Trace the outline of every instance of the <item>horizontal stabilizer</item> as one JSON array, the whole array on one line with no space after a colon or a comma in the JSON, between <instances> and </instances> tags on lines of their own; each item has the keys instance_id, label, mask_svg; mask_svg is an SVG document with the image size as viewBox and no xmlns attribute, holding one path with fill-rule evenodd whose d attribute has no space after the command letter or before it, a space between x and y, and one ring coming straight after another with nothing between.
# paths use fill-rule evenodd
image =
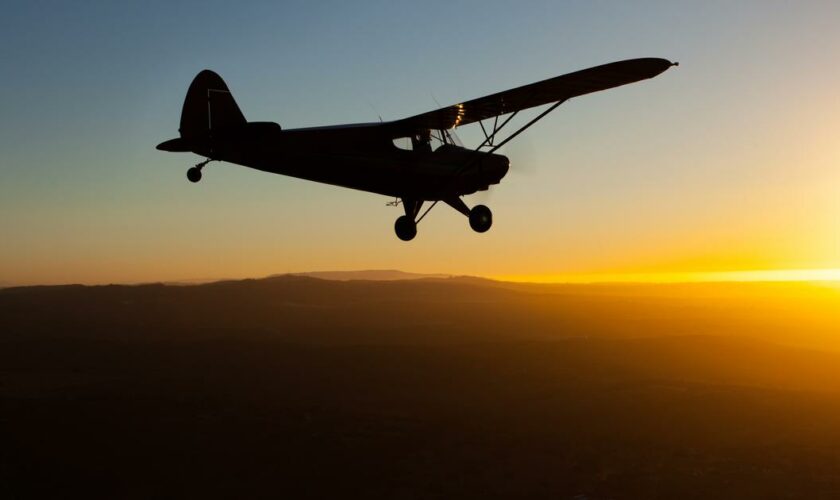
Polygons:
<instances>
[{"instance_id":1,"label":"horizontal stabilizer","mask_svg":"<svg viewBox=\"0 0 840 500\"><path fill-rule=\"evenodd\" d=\"M189 142L181 138L178 138L165 141L156 146L157 150L169 152L189 152L193 149L189 146Z\"/></svg>"}]
</instances>

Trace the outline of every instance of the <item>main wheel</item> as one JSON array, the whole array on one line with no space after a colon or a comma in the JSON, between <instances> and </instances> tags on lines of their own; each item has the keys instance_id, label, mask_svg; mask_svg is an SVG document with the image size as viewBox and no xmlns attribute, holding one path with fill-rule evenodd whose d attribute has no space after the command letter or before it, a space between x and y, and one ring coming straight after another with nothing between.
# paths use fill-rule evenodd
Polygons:
<instances>
[{"instance_id":1,"label":"main wheel","mask_svg":"<svg viewBox=\"0 0 840 500\"><path fill-rule=\"evenodd\" d=\"M469 221L471 228L475 231L481 233L486 232L492 225L492 213L489 208L483 205L477 205L470 210Z\"/></svg>"},{"instance_id":2,"label":"main wheel","mask_svg":"<svg viewBox=\"0 0 840 500\"><path fill-rule=\"evenodd\" d=\"M412 218L404 215L398 218L395 223L395 230L397 237L403 241L411 241L416 235L417 231L416 224Z\"/></svg>"},{"instance_id":3,"label":"main wheel","mask_svg":"<svg viewBox=\"0 0 840 500\"><path fill-rule=\"evenodd\" d=\"M200 169L196 167L192 167L187 170L187 177L190 182L196 183L200 181L202 177L202 174Z\"/></svg>"}]
</instances>

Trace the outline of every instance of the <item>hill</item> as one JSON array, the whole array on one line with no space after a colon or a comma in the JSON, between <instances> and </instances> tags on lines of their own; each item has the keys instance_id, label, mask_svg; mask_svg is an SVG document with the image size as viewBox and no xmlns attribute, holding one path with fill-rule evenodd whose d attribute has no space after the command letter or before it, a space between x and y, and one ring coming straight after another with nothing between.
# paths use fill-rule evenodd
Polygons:
<instances>
[{"instance_id":1,"label":"hill","mask_svg":"<svg viewBox=\"0 0 840 500\"><path fill-rule=\"evenodd\" d=\"M830 333L836 335L837 290L800 284L551 286L511 284L470 279L428 279L404 281L331 281L299 276L184 286L29 287L0 290L0 497L215 497L574 498L834 498L840 490L840 353L831 349Z\"/></svg>"},{"instance_id":2,"label":"hill","mask_svg":"<svg viewBox=\"0 0 840 500\"><path fill-rule=\"evenodd\" d=\"M441 279L449 278L449 275L441 274L431 274L413 273L396 270L364 270L360 271L326 271L295 273L289 273L298 276L304 276L322 279L331 280L347 281L354 280L379 281L388 281L436 278Z\"/></svg>"}]
</instances>

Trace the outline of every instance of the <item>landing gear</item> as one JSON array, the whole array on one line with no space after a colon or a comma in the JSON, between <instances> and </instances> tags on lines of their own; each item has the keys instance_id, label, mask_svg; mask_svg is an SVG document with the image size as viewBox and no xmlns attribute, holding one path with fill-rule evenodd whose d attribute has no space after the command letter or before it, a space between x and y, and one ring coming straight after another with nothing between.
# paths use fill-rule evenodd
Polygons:
<instances>
[{"instance_id":1,"label":"landing gear","mask_svg":"<svg viewBox=\"0 0 840 500\"><path fill-rule=\"evenodd\" d=\"M480 233L483 233L489 230L492 225L492 213L489 208L483 205L477 205L471 209L468 216L470 225L473 230Z\"/></svg>"},{"instance_id":2,"label":"landing gear","mask_svg":"<svg viewBox=\"0 0 840 500\"><path fill-rule=\"evenodd\" d=\"M489 208L483 205L477 205L471 209L467 206L461 198L457 197L448 197L441 200L459 212L468 217L469 223L472 229L479 233L483 233L489 230L492 225L492 213ZM402 203L405 209L406 214L397 219L394 226L396 234L401 241L410 241L417 235L417 223L422 220L434 204L428 209L418 218L423 202L421 201L403 199Z\"/></svg>"},{"instance_id":3,"label":"landing gear","mask_svg":"<svg viewBox=\"0 0 840 500\"><path fill-rule=\"evenodd\" d=\"M197 164L193 167L189 168L187 172L187 177L190 182L195 183L199 182L202 178L202 174L201 169L213 160L212 159L208 159L204 161Z\"/></svg>"},{"instance_id":4,"label":"landing gear","mask_svg":"<svg viewBox=\"0 0 840 500\"><path fill-rule=\"evenodd\" d=\"M187 170L187 179L191 182L196 183L200 181L202 177L201 171L199 167L192 167Z\"/></svg>"},{"instance_id":5,"label":"landing gear","mask_svg":"<svg viewBox=\"0 0 840 500\"><path fill-rule=\"evenodd\" d=\"M396 234L401 241L410 241L416 236L417 232L416 224L413 218L406 215L398 217L394 226Z\"/></svg>"}]
</instances>

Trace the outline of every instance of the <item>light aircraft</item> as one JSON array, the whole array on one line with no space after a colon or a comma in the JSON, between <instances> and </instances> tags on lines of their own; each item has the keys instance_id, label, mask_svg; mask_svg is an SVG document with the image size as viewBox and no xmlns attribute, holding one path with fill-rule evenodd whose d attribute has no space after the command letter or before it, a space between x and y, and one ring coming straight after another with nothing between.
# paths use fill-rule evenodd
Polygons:
<instances>
[{"instance_id":1,"label":"light aircraft","mask_svg":"<svg viewBox=\"0 0 840 500\"><path fill-rule=\"evenodd\" d=\"M496 151L570 98L651 78L678 64L659 58L640 58L615 62L586 69L395 121L286 129L273 122L247 122L222 78L211 70L201 71L192 81L183 104L178 137L159 144L156 149L171 152L191 152L207 158L187 171L187 178L194 183L201 180L203 167L212 161L224 161L260 170L395 197L394 205L403 204L405 214L395 221L395 231L400 240L409 241L416 236L418 222L441 200L467 217L473 230L482 234L492 226L492 213L485 205L477 205L470 209L461 198L499 183L509 170L510 160ZM453 129L478 122L486 138L472 150L461 146L452 133ZM542 105L551 105L501 141L496 136L520 111ZM421 216L420 211L425 202L432 203ZM410 147L397 147L401 142Z\"/></svg>"}]
</instances>

